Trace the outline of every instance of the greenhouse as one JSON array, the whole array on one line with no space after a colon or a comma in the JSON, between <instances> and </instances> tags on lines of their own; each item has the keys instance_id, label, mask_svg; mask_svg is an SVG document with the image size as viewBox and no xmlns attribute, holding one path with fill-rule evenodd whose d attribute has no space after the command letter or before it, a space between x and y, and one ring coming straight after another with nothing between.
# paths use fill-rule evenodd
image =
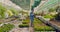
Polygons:
<instances>
[{"instance_id":1,"label":"greenhouse","mask_svg":"<svg viewBox=\"0 0 60 32\"><path fill-rule=\"evenodd\" d=\"M0 0L0 32L60 32L60 0Z\"/></svg>"}]
</instances>

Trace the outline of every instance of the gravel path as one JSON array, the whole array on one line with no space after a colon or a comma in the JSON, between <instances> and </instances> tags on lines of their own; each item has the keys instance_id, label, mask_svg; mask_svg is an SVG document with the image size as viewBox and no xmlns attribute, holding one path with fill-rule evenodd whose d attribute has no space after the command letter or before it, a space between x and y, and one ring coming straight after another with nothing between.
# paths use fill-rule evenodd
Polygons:
<instances>
[{"instance_id":1,"label":"gravel path","mask_svg":"<svg viewBox=\"0 0 60 32\"><path fill-rule=\"evenodd\" d=\"M29 29L27 28L15 28L10 31L11 32L29 32Z\"/></svg>"}]
</instances>

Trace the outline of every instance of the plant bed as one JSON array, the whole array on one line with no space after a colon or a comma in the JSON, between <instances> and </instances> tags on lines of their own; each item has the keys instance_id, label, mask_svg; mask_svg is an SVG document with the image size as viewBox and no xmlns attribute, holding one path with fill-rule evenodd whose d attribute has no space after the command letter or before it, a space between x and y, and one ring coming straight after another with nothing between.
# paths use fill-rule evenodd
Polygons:
<instances>
[{"instance_id":1,"label":"plant bed","mask_svg":"<svg viewBox=\"0 0 60 32\"><path fill-rule=\"evenodd\" d=\"M46 14L48 15L42 16L45 18L49 18L50 19L55 17L50 15Z\"/></svg>"},{"instance_id":2,"label":"plant bed","mask_svg":"<svg viewBox=\"0 0 60 32\"><path fill-rule=\"evenodd\" d=\"M0 32L8 32L15 27L13 26L15 25L9 24L4 24L4 25L0 27Z\"/></svg>"},{"instance_id":3,"label":"plant bed","mask_svg":"<svg viewBox=\"0 0 60 32\"><path fill-rule=\"evenodd\" d=\"M19 25L20 28L29 27L29 22L30 22L29 18L27 19L25 19L23 20L21 25Z\"/></svg>"},{"instance_id":4,"label":"plant bed","mask_svg":"<svg viewBox=\"0 0 60 32\"><path fill-rule=\"evenodd\" d=\"M55 30L51 27L47 26L37 26L33 28L36 30L34 31L53 31Z\"/></svg>"},{"instance_id":5,"label":"plant bed","mask_svg":"<svg viewBox=\"0 0 60 32\"><path fill-rule=\"evenodd\" d=\"M29 24L30 21L28 17L27 19L23 20L23 22L21 23L25 24Z\"/></svg>"},{"instance_id":6,"label":"plant bed","mask_svg":"<svg viewBox=\"0 0 60 32\"><path fill-rule=\"evenodd\" d=\"M51 27L46 25L39 20L35 18L34 23L34 30L37 31L54 31L56 30Z\"/></svg>"},{"instance_id":7,"label":"plant bed","mask_svg":"<svg viewBox=\"0 0 60 32\"><path fill-rule=\"evenodd\" d=\"M2 24L1 21L0 24Z\"/></svg>"},{"instance_id":8,"label":"plant bed","mask_svg":"<svg viewBox=\"0 0 60 32\"><path fill-rule=\"evenodd\" d=\"M24 19L22 23L25 24L29 24L29 21L25 20Z\"/></svg>"},{"instance_id":9,"label":"plant bed","mask_svg":"<svg viewBox=\"0 0 60 32\"><path fill-rule=\"evenodd\" d=\"M27 24L23 24L19 25L20 28L29 27L29 25Z\"/></svg>"}]
</instances>

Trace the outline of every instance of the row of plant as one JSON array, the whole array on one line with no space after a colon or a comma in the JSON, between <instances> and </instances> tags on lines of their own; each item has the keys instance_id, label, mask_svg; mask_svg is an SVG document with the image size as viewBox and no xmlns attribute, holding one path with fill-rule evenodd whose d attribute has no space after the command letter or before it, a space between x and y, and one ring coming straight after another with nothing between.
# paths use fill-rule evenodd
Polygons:
<instances>
[{"instance_id":1,"label":"row of plant","mask_svg":"<svg viewBox=\"0 0 60 32\"><path fill-rule=\"evenodd\" d=\"M19 25L20 28L29 27L30 19L29 21L29 17L28 19L25 19L21 22L23 23Z\"/></svg>"},{"instance_id":2,"label":"row of plant","mask_svg":"<svg viewBox=\"0 0 60 32\"><path fill-rule=\"evenodd\" d=\"M5 18L9 16L18 15L18 11L15 10L14 8L10 8L10 9L8 9L1 4L0 4L0 18ZM7 15L9 15L7 16Z\"/></svg>"},{"instance_id":3,"label":"row of plant","mask_svg":"<svg viewBox=\"0 0 60 32\"><path fill-rule=\"evenodd\" d=\"M0 22L1 25L3 23L1 22Z\"/></svg>"},{"instance_id":4,"label":"row of plant","mask_svg":"<svg viewBox=\"0 0 60 32\"><path fill-rule=\"evenodd\" d=\"M35 18L33 23L34 27L34 30L37 31L54 31L55 29L50 26L48 26L43 23L39 20ZM30 22L29 18L24 20L23 20L22 24L18 26L21 28L25 27L29 27L29 22Z\"/></svg>"},{"instance_id":5,"label":"row of plant","mask_svg":"<svg viewBox=\"0 0 60 32\"><path fill-rule=\"evenodd\" d=\"M59 11L57 10L59 10L59 6L55 6L57 7L51 8L49 9L47 14L43 16L45 17L43 18L50 18L51 19L56 17L57 16L56 13L57 15Z\"/></svg>"},{"instance_id":6,"label":"row of plant","mask_svg":"<svg viewBox=\"0 0 60 32\"><path fill-rule=\"evenodd\" d=\"M47 18L51 19L55 17L55 15L51 15L47 14L42 17Z\"/></svg>"},{"instance_id":7,"label":"row of plant","mask_svg":"<svg viewBox=\"0 0 60 32\"><path fill-rule=\"evenodd\" d=\"M48 26L43 23L39 20L35 18L34 23L34 30L37 31L54 31L56 29L54 29L50 26Z\"/></svg>"},{"instance_id":8,"label":"row of plant","mask_svg":"<svg viewBox=\"0 0 60 32\"><path fill-rule=\"evenodd\" d=\"M12 24L4 24L4 25L0 27L0 32L8 32L15 27L14 26L13 24Z\"/></svg>"}]
</instances>

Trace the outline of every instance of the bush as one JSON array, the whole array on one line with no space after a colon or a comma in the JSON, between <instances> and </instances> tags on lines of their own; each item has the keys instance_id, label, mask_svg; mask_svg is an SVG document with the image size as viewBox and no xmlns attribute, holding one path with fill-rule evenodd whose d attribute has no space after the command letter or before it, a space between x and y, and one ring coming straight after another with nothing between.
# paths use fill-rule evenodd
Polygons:
<instances>
[{"instance_id":1,"label":"bush","mask_svg":"<svg viewBox=\"0 0 60 32\"><path fill-rule=\"evenodd\" d=\"M25 27L29 27L29 25L27 24L22 24L18 26L21 28Z\"/></svg>"}]
</instances>

